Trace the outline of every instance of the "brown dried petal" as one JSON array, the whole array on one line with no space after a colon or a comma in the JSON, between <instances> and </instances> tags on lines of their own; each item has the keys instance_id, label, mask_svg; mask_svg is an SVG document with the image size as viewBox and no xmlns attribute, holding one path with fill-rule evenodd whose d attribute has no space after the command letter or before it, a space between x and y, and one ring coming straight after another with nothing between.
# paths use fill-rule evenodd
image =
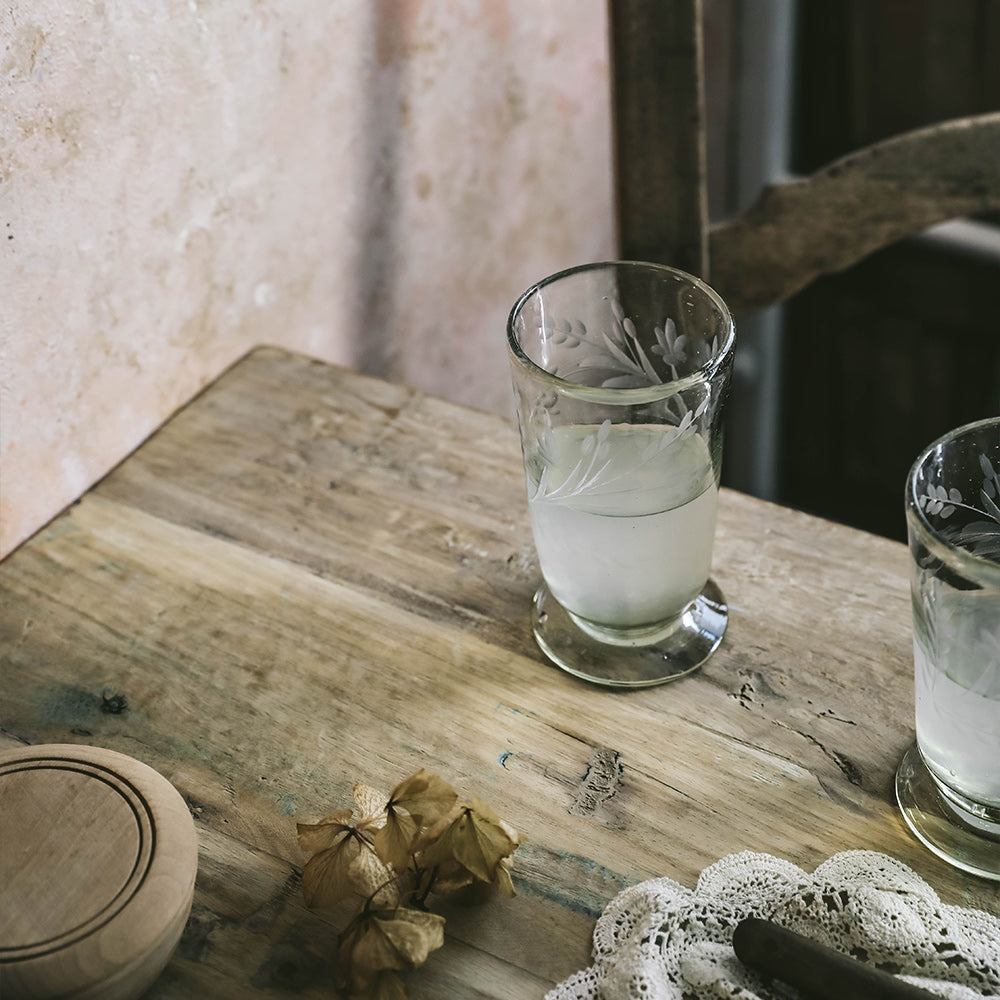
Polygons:
<instances>
[{"instance_id":1,"label":"brown dried petal","mask_svg":"<svg viewBox=\"0 0 1000 1000\"><path fill-rule=\"evenodd\" d=\"M511 836L490 809L477 801L474 807L461 806L456 815L421 852L421 864L428 868L440 866L453 859L458 862L477 878L485 882L492 882L502 859L512 854L517 845L516 838Z\"/></svg>"},{"instance_id":2,"label":"brown dried petal","mask_svg":"<svg viewBox=\"0 0 1000 1000\"><path fill-rule=\"evenodd\" d=\"M343 833L350 828L349 821L352 815L352 810L348 809L331 813L315 824L297 824L297 832L299 845L305 854L310 855L331 848Z\"/></svg>"},{"instance_id":3,"label":"brown dried petal","mask_svg":"<svg viewBox=\"0 0 1000 1000\"><path fill-rule=\"evenodd\" d=\"M475 813L483 819L499 827L507 836L513 845L510 854L518 846L519 840L519 836L516 830L505 821L500 818L487 803L477 798L473 798L472 803L472 807Z\"/></svg>"},{"instance_id":4,"label":"brown dried petal","mask_svg":"<svg viewBox=\"0 0 1000 1000\"><path fill-rule=\"evenodd\" d=\"M422 890L426 892L428 884L435 895L446 896L454 902L464 905L475 905L483 902L495 891L507 898L512 898L516 895L510 875L511 863L510 858L504 858L497 867L494 878L489 882L476 878L457 862L426 872Z\"/></svg>"},{"instance_id":5,"label":"brown dried petal","mask_svg":"<svg viewBox=\"0 0 1000 1000\"><path fill-rule=\"evenodd\" d=\"M457 862L453 860L425 871L420 889L425 893L429 887L437 896L452 896L467 888L477 881L469 871Z\"/></svg>"},{"instance_id":6,"label":"brown dried petal","mask_svg":"<svg viewBox=\"0 0 1000 1000\"><path fill-rule=\"evenodd\" d=\"M360 895L380 907L396 906L400 901L400 892L394 870L379 857L373 848L364 847L349 866L348 873L355 890Z\"/></svg>"},{"instance_id":7,"label":"brown dried petal","mask_svg":"<svg viewBox=\"0 0 1000 1000\"><path fill-rule=\"evenodd\" d=\"M302 886L307 905L311 907L323 907L330 906L355 894L367 898L387 883L393 883L393 874L378 858L370 842L351 828L333 847L315 854L306 864L302 876Z\"/></svg>"},{"instance_id":8,"label":"brown dried petal","mask_svg":"<svg viewBox=\"0 0 1000 1000\"><path fill-rule=\"evenodd\" d=\"M500 894L506 898L513 898L516 894L513 885L510 873L510 859L505 857L497 867L492 885Z\"/></svg>"},{"instance_id":9,"label":"brown dried petal","mask_svg":"<svg viewBox=\"0 0 1000 1000\"><path fill-rule=\"evenodd\" d=\"M302 876L302 887L307 906L312 907L329 906L352 894L354 890L350 867L360 851L359 843L355 836L349 834L332 847L314 854L305 865Z\"/></svg>"},{"instance_id":10,"label":"brown dried petal","mask_svg":"<svg viewBox=\"0 0 1000 1000\"><path fill-rule=\"evenodd\" d=\"M391 806L405 809L415 820L419 826L426 826L449 812L457 800L457 794L452 786L436 775L430 775L423 769L403 781L394 788L389 797Z\"/></svg>"},{"instance_id":11,"label":"brown dried petal","mask_svg":"<svg viewBox=\"0 0 1000 1000\"><path fill-rule=\"evenodd\" d=\"M366 784L358 782L353 785L353 795L361 815L357 825L361 829L379 829L384 825L386 807L390 799L385 793Z\"/></svg>"},{"instance_id":12,"label":"brown dried petal","mask_svg":"<svg viewBox=\"0 0 1000 1000\"><path fill-rule=\"evenodd\" d=\"M376 834L374 838L375 848L380 858L400 872L404 871L408 866L411 853L418 830L416 823L412 817L405 813L397 813L390 808L384 825Z\"/></svg>"},{"instance_id":13,"label":"brown dried petal","mask_svg":"<svg viewBox=\"0 0 1000 1000\"><path fill-rule=\"evenodd\" d=\"M365 911L346 928L340 939L339 966L344 985L354 991L368 991L376 984L379 973L388 970L411 970L423 964L429 953L443 945L444 917L427 912L400 907L391 909Z\"/></svg>"}]
</instances>

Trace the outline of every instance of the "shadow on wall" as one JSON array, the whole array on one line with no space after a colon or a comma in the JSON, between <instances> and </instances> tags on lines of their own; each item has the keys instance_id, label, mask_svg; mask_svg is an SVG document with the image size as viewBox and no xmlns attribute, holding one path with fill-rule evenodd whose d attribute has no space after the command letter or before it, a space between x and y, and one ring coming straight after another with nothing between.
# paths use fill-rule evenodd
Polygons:
<instances>
[{"instance_id":1,"label":"shadow on wall","mask_svg":"<svg viewBox=\"0 0 1000 1000\"><path fill-rule=\"evenodd\" d=\"M351 366L368 374L390 378L402 376L398 341L392 334L397 328L397 268L393 259L398 243L403 161L402 127L412 80L413 61L405 56L416 44L416 18L421 5L400 0L381 0L367 5L369 32L374 41L377 67L361 97L363 106L361 135L364 144L358 177L363 195L360 225L361 246L355 277L358 304Z\"/></svg>"}]
</instances>

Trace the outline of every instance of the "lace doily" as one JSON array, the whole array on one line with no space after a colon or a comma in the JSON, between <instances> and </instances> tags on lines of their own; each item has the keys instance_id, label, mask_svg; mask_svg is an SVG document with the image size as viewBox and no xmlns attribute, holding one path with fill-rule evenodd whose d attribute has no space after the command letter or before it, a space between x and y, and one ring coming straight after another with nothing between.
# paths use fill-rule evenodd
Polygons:
<instances>
[{"instance_id":1,"label":"lace doily","mask_svg":"<svg viewBox=\"0 0 1000 1000\"><path fill-rule=\"evenodd\" d=\"M985 912L944 905L930 886L905 865L886 855L868 851L849 851L832 856L810 875L790 863L769 855L745 852L728 856L702 871L694 892L665 877L647 881L624 890L607 905L594 930L593 965L568 979L545 995L547 1000L778 1000L790 994L778 991L736 959L730 942L737 922L747 917L765 918L898 976L950 1000L1000 999L1000 920Z\"/></svg>"}]
</instances>

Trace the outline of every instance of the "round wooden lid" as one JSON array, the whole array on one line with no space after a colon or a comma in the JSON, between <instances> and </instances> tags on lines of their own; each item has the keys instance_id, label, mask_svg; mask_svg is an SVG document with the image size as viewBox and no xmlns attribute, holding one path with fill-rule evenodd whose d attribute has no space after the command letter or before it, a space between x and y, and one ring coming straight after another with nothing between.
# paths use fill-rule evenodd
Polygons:
<instances>
[{"instance_id":1,"label":"round wooden lid","mask_svg":"<svg viewBox=\"0 0 1000 1000\"><path fill-rule=\"evenodd\" d=\"M193 820L181 796L160 774L137 760L109 750L75 745L46 745L0 753L0 994L6 1000L58 997L122 1000L139 996L162 970L178 941L190 910L197 866L197 842Z\"/></svg>"}]
</instances>

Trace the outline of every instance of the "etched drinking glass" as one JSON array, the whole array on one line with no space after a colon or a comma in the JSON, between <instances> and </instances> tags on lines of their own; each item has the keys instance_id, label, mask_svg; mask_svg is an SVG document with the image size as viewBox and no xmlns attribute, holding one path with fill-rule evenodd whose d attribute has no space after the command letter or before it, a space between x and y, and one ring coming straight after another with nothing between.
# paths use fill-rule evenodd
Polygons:
<instances>
[{"instance_id":1,"label":"etched drinking glass","mask_svg":"<svg viewBox=\"0 0 1000 1000\"><path fill-rule=\"evenodd\" d=\"M716 649L727 626L728 610L720 590L710 578L722 449L722 413L731 375L735 327L724 301L700 279L669 267L635 262L607 262L577 267L546 278L520 296L508 318L507 336L533 532L543 580L533 600L532 623L539 647L557 666L588 680L612 686L641 686L665 682L694 670Z\"/></svg>"},{"instance_id":2,"label":"etched drinking glass","mask_svg":"<svg viewBox=\"0 0 1000 1000\"><path fill-rule=\"evenodd\" d=\"M1000 418L992 418L956 429L929 446L919 457L908 475L905 500L910 551L915 673L916 742L903 757L896 774L896 796L907 823L919 839L940 857L965 871L1000 880Z\"/></svg>"}]
</instances>

